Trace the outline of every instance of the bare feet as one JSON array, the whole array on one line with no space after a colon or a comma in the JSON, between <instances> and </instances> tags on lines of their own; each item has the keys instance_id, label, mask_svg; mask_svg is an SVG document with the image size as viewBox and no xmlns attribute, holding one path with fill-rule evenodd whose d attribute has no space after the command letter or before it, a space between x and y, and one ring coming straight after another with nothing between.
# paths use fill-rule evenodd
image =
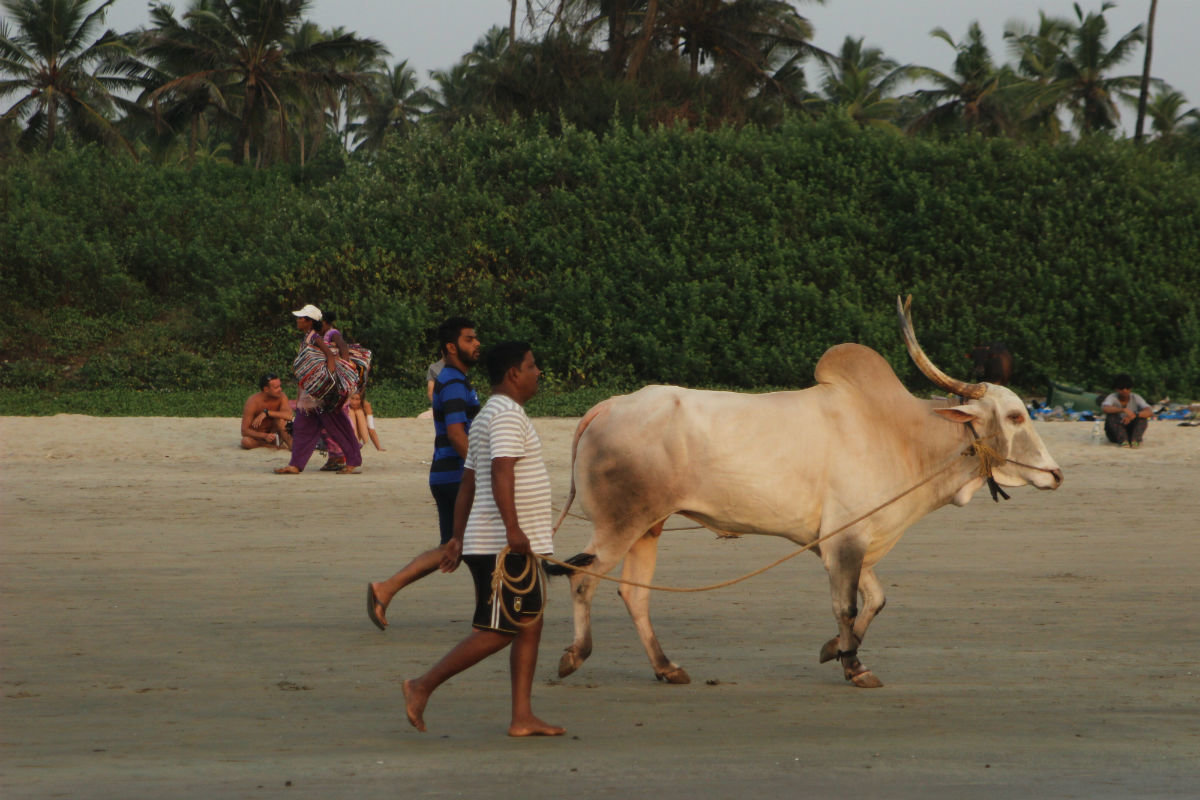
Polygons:
<instances>
[{"instance_id":1,"label":"bare feet","mask_svg":"<svg viewBox=\"0 0 1200 800\"><path fill-rule=\"evenodd\" d=\"M565 728L548 724L536 717L532 716L518 720L513 720L508 731L509 737L546 736L559 736L565 734Z\"/></svg>"},{"instance_id":2,"label":"bare feet","mask_svg":"<svg viewBox=\"0 0 1200 800\"><path fill-rule=\"evenodd\" d=\"M293 465L287 465L287 466L275 469L274 474L284 475L287 474L298 474L302 471Z\"/></svg>"},{"instance_id":3,"label":"bare feet","mask_svg":"<svg viewBox=\"0 0 1200 800\"><path fill-rule=\"evenodd\" d=\"M420 693L413 685L411 680L403 680L402 689L405 701L407 719L414 728L421 732L426 732L426 727L423 720L423 711L429 695Z\"/></svg>"},{"instance_id":4,"label":"bare feet","mask_svg":"<svg viewBox=\"0 0 1200 800\"><path fill-rule=\"evenodd\" d=\"M338 475L355 474L359 474L360 468L356 466L345 465L340 468L336 471Z\"/></svg>"}]
</instances>

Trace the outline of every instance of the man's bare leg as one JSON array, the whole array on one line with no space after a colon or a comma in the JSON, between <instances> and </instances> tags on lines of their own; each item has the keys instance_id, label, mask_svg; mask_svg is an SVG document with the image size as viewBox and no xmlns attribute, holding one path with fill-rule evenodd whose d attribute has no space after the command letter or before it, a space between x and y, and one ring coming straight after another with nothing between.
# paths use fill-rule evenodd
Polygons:
<instances>
[{"instance_id":1,"label":"man's bare leg","mask_svg":"<svg viewBox=\"0 0 1200 800\"><path fill-rule=\"evenodd\" d=\"M420 554L390 578L381 582L372 582L371 586L376 599L376 613L382 625L387 626L385 614L387 608L395 594L406 586L430 574L438 569L442 554L442 548L438 547Z\"/></svg>"},{"instance_id":2,"label":"man's bare leg","mask_svg":"<svg viewBox=\"0 0 1200 800\"><path fill-rule=\"evenodd\" d=\"M533 714L531 706L531 694L539 647L543 619L539 616L535 621L521 628L514 640L510 656L510 667L512 690L512 716L508 735L513 737L534 736L556 736L565 734L564 728L546 723Z\"/></svg>"},{"instance_id":3,"label":"man's bare leg","mask_svg":"<svg viewBox=\"0 0 1200 800\"><path fill-rule=\"evenodd\" d=\"M427 672L418 678L403 681L402 685L407 719L418 731L424 732L426 728L423 719L423 712L430 696L436 688L450 678L478 663L487 657L501 650L514 640L513 636L496 632L475 629Z\"/></svg>"},{"instance_id":4,"label":"man's bare leg","mask_svg":"<svg viewBox=\"0 0 1200 800\"><path fill-rule=\"evenodd\" d=\"M279 442L278 449L285 449L290 451L292 442L292 438L287 429L287 424L285 420L279 419L274 420L276 433L279 435Z\"/></svg>"}]
</instances>

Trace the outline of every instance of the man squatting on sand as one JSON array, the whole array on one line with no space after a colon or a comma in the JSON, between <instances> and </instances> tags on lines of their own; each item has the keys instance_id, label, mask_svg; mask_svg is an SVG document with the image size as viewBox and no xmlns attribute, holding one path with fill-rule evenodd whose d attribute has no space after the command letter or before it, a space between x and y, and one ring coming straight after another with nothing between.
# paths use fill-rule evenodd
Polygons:
<instances>
[{"instance_id":1,"label":"man squatting on sand","mask_svg":"<svg viewBox=\"0 0 1200 800\"><path fill-rule=\"evenodd\" d=\"M371 621L382 631L388 625L385 614L394 595L404 587L434 572L442 562L443 548L453 535L455 505L462 477L471 423L481 408L477 395L466 374L480 360L481 346L472 321L462 317L452 317L438 327L439 352L446 363L435 379L432 394L435 441L429 476L430 489L438 510L440 533L440 545L421 554L386 581L367 584L367 613Z\"/></svg>"},{"instance_id":2,"label":"man squatting on sand","mask_svg":"<svg viewBox=\"0 0 1200 800\"><path fill-rule=\"evenodd\" d=\"M292 442L291 435L287 432L286 425L293 415L288 403L288 399L277 375L269 373L262 376L259 383L260 391L250 396L245 402L241 424L241 447L246 450L261 447L290 448Z\"/></svg>"},{"instance_id":3,"label":"man squatting on sand","mask_svg":"<svg viewBox=\"0 0 1200 800\"><path fill-rule=\"evenodd\" d=\"M551 554L553 549L549 478L541 453L541 442L522 406L537 392L540 372L528 343L506 342L491 348L485 359L493 393L471 426L466 460L455 509L453 536L444 548L440 566L443 572L452 572L465 560L475 583L476 604L471 633L422 676L402 682L406 717L420 731L427 730L422 715L431 694L445 681L510 645L511 709L509 736L562 735L566 730L542 721L531 712L531 693L542 627L544 574L534 554ZM492 575L506 546L503 568L510 577L527 576L513 589L506 584L493 596Z\"/></svg>"}]
</instances>

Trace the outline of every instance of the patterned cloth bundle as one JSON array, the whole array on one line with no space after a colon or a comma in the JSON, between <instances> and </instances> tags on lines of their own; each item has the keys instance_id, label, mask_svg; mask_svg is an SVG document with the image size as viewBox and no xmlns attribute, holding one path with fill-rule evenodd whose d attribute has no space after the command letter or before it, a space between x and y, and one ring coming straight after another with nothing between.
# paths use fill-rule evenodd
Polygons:
<instances>
[{"instance_id":1,"label":"patterned cloth bundle","mask_svg":"<svg viewBox=\"0 0 1200 800\"><path fill-rule=\"evenodd\" d=\"M301 409L328 411L337 409L355 392L363 385L370 362L371 352L356 346L350 346L350 359L336 358L336 370L331 374L327 366L325 356L316 345L303 345L293 363L293 373L301 390L299 405Z\"/></svg>"}]
</instances>

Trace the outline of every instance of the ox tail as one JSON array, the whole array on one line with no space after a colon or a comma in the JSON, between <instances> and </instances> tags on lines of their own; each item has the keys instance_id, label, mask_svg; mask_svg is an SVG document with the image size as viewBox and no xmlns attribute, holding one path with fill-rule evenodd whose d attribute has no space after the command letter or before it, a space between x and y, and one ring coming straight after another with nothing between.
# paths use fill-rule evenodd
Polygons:
<instances>
[{"instance_id":1,"label":"ox tail","mask_svg":"<svg viewBox=\"0 0 1200 800\"><path fill-rule=\"evenodd\" d=\"M571 567L586 567L594 563L596 555L588 553L579 553L563 562L570 567L547 562L544 563L544 568L547 575L552 576L558 576L569 575L574 571Z\"/></svg>"},{"instance_id":2,"label":"ox tail","mask_svg":"<svg viewBox=\"0 0 1200 800\"><path fill-rule=\"evenodd\" d=\"M555 534L567 516L576 494L574 467L579 442L587 428L595 419L607 412L609 400L605 400L592 407L579 422L573 437L571 453L571 481L568 495L558 519L553 526L551 534Z\"/></svg>"}]
</instances>

